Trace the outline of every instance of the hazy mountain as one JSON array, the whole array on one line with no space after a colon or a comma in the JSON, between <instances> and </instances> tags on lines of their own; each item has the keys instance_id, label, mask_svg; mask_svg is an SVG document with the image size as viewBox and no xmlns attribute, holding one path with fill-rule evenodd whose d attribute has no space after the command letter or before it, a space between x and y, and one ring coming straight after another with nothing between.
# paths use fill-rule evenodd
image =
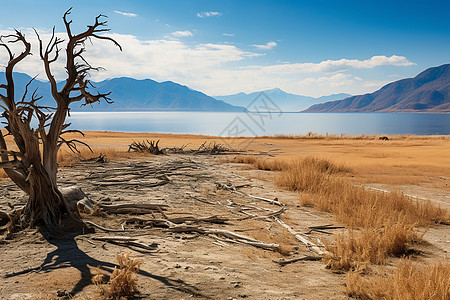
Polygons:
<instances>
[{"instance_id":1,"label":"hazy mountain","mask_svg":"<svg viewBox=\"0 0 450 300\"><path fill-rule=\"evenodd\" d=\"M239 111L244 111L244 107L237 107L211 97L182 85L169 81L159 83L149 79L143 80L139 80L123 77L103 81L93 84L99 92L111 92L110 98L115 102L112 105L105 102L92 104L93 108L89 107L80 107L80 104L76 103L72 106L72 111L181 111L218 111L222 112ZM39 104L54 106L50 92L49 83L35 80L29 88L31 92L38 88L38 94L43 97ZM22 95L26 84L31 79L27 74L15 73L16 98ZM5 82L4 73L0 72L0 84ZM62 81L59 85L65 84Z\"/></svg>"},{"instance_id":2,"label":"hazy mountain","mask_svg":"<svg viewBox=\"0 0 450 300\"><path fill-rule=\"evenodd\" d=\"M350 97L339 101L333 101L311 106L305 112L450 112L450 64L446 64L438 67L429 68L415 77L397 81L386 85L374 93Z\"/></svg>"},{"instance_id":3,"label":"hazy mountain","mask_svg":"<svg viewBox=\"0 0 450 300\"><path fill-rule=\"evenodd\" d=\"M295 112L303 110L315 104L322 103L333 100L343 99L350 96L349 94L336 94L317 98L306 96L293 94L285 92L278 88L267 90L262 91L283 111L288 112ZM235 94L223 96L215 96L214 98L224 101L232 105L242 106L246 107L262 92L260 91L247 94L242 92Z\"/></svg>"}]
</instances>

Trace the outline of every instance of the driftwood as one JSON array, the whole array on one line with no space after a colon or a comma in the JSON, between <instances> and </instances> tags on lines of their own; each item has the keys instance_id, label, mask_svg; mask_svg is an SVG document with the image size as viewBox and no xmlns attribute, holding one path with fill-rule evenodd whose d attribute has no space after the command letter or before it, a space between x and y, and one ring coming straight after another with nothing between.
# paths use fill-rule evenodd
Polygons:
<instances>
[{"instance_id":1,"label":"driftwood","mask_svg":"<svg viewBox=\"0 0 450 300\"><path fill-rule=\"evenodd\" d=\"M232 232L227 230L217 229L204 228L196 226L180 225L169 228L169 231L176 232L194 232L202 234L207 235L221 236L226 238L224 241L243 244L250 245L252 246L269 250L278 251L280 250L280 245L275 243L268 243L264 242Z\"/></svg>"},{"instance_id":2,"label":"driftwood","mask_svg":"<svg viewBox=\"0 0 450 300\"><path fill-rule=\"evenodd\" d=\"M132 151L149 153L155 155L159 155L164 153L165 152L160 149L159 148L159 144L160 140L155 141L151 141L147 140L142 142L133 141L129 146L128 152Z\"/></svg>"},{"instance_id":3,"label":"driftwood","mask_svg":"<svg viewBox=\"0 0 450 300\"><path fill-rule=\"evenodd\" d=\"M245 193L237 190L236 187L229 185L218 183L216 183L217 188L220 189L224 189L230 191L230 192L242 195L247 196L251 198L260 200L276 205L280 206L284 206L284 204L280 203L278 200L278 198L272 199L265 198Z\"/></svg>"},{"instance_id":4,"label":"driftwood","mask_svg":"<svg viewBox=\"0 0 450 300\"><path fill-rule=\"evenodd\" d=\"M304 234L309 234L313 232L317 232L327 234L333 234L324 230L341 229L346 227L340 226L333 226L333 224L329 224L327 225L313 226L307 227L310 229Z\"/></svg>"},{"instance_id":5,"label":"driftwood","mask_svg":"<svg viewBox=\"0 0 450 300\"><path fill-rule=\"evenodd\" d=\"M282 266L284 266L288 264L300 261L318 261L322 260L322 257L318 256L303 256L305 257L301 257L289 259L274 260L272 261Z\"/></svg>"},{"instance_id":6,"label":"driftwood","mask_svg":"<svg viewBox=\"0 0 450 300\"><path fill-rule=\"evenodd\" d=\"M102 237L93 237L92 239L94 240L103 241L115 244L122 246L133 246L152 251L152 250L156 250L158 245L155 243L148 245L145 244L136 240L138 240L137 238L121 236L116 236L108 237L110 236L106 236Z\"/></svg>"},{"instance_id":7,"label":"driftwood","mask_svg":"<svg viewBox=\"0 0 450 300\"><path fill-rule=\"evenodd\" d=\"M309 250L321 256L324 254L324 253L320 247L316 244L311 241L307 236L301 233L294 231L290 226L283 222L280 218L276 217L274 217L275 222L276 221L288 230L291 234L295 236L295 238L305 245L308 249Z\"/></svg>"},{"instance_id":8,"label":"driftwood","mask_svg":"<svg viewBox=\"0 0 450 300\"><path fill-rule=\"evenodd\" d=\"M156 210L156 211L160 209L163 210L168 205L160 204L133 204L129 203L131 204L108 205L98 204L97 206L101 212L102 211L112 214L146 214Z\"/></svg>"},{"instance_id":9,"label":"driftwood","mask_svg":"<svg viewBox=\"0 0 450 300\"><path fill-rule=\"evenodd\" d=\"M90 225L95 227L106 232L129 232L132 230L117 229L113 229L104 227L95 223L91 221L83 221L86 225Z\"/></svg>"}]
</instances>

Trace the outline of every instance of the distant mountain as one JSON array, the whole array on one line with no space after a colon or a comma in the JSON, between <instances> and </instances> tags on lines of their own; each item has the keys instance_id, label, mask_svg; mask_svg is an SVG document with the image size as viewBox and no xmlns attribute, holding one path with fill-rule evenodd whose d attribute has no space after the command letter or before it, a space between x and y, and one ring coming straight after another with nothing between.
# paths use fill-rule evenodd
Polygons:
<instances>
[{"instance_id":1,"label":"distant mountain","mask_svg":"<svg viewBox=\"0 0 450 300\"><path fill-rule=\"evenodd\" d=\"M304 112L450 112L450 64L446 64L441 66L428 69L413 78L404 79L386 85L374 93L350 97L339 101L333 101L311 106Z\"/></svg>"},{"instance_id":2,"label":"distant mountain","mask_svg":"<svg viewBox=\"0 0 450 300\"><path fill-rule=\"evenodd\" d=\"M98 82L93 84L99 92L111 92L110 97L114 103L109 105L105 102L92 104L93 108L89 107L82 107L76 102L72 107L72 111L200 111L235 112L245 111L245 108L231 105L220 100L217 100L198 91L193 90L185 86L169 81L159 83L149 79L143 80L139 80L123 77ZM38 94L44 98L39 102L43 105L55 106L51 97L49 83L35 80L29 88L31 92L38 87ZM31 78L28 75L20 73L14 73L16 94L20 96L23 94L24 88ZM4 73L0 72L0 84L5 82ZM57 85L61 86L65 82L61 82Z\"/></svg>"},{"instance_id":3,"label":"distant mountain","mask_svg":"<svg viewBox=\"0 0 450 300\"><path fill-rule=\"evenodd\" d=\"M267 90L262 91L283 111L288 112L297 112L305 109L315 104L322 103L333 100L343 99L352 95L347 94L337 94L315 98L307 96L293 94L285 92L278 88ZM242 106L246 107L262 92L260 91L247 94L242 92L235 94L223 96L214 96L216 99L224 101L232 105Z\"/></svg>"}]
</instances>

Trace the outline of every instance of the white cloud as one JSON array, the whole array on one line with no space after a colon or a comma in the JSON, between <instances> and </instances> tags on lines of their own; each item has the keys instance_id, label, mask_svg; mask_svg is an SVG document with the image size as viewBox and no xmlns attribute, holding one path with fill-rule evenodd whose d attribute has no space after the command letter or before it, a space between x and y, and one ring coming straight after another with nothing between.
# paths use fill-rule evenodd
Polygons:
<instances>
[{"instance_id":1,"label":"white cloud","mask_svg":"<svg viewBox=\"0 0 450 300\"><path fill-rule=\"evenodd\" d=\"M124 12L119 11L115 10L113 11L116 13L124 16L131 17L137 17L138 15L134 13Z\"/></svg>"},{"instance_id":2,"label":"white cloud","mask_svg":"<svg viewBox=\"0 0 450 300\"><path fill-rule=\"evenodd\" d=\"M185 31L176 31L171 33L173 36L178 37L191 37L193 36L192 32L188 30L183 30Z\"/></svg>"},{"instance_id":3,"label":"white cloud","mask_svg":"<svg viewBox=\"0 0 450 300\"><path fill-rule=\"evenodd\" d=\"M254 66L253 68L261 69L266 72L284 73L315 72L325 72L330 73L343 71L351 69L368 69L380 66L392 65L393 66L408 66L415 65L415 63L410 62L406 57L402 56L393 55L389 57L385 56L374 56L368 59L364 60L351 59L329 60L323 61L319 63L302 63L282 64L266 66Z\"/></svg>"},{"instance_id":4,"label":"white cloud","mask_svg":"<svg viewBox=\"0 0 450 300\"><path fill-rule=\"evenodd\" d=\"M272 41L265 44L261 45L251 45L253 46L260 50L270 50L277 46L277 43Z\"/></svg>"},{"instance_id":5,"label":"white cloud","mask_svg":"<svg viewBox=\"0 0 450 300\"><path fill-rule=\"evenodd\" d=\"M233 37L234 35L235 34L227 33L223 33L224 36L228 36Z\"/></svg>"},{"instance_id":6,"label":"white cloud","mask_svg":"<svg viewBox=\"0 0 450 300\"><path fill-rule=\"evenodd\" d=\"M336 87L349 85L353 84L358 81L362 81L362 79L356 76L355 76L348 74L339 73L331 76L327 76L315 78L307 78L299 82L299 85L304 86L308 86L312 85L317 86L327 86Z\"/></svg>"},{"instance_id":7,"label":"white cloud","mask_svg":"<svg viewBox=\"0 0 450 300\"><path fill-rule=\"evenodd\" d=\"M189 44L181 40L170 38L154 40L141 40L132 35L116 34L108 34L123 46L123 53L117 47L106 41L92 39L93 45L86 43L85 59L94 66L103 66L106 71L92 73L92 81L125 76L140 79L150 78L159 81L169 80L183 84L211 95L220 95L261 90L271 87L278 87L289 92L306 95L318 96L342 92L353 94L372 92L385 83L382 78L367 78L369 73L362 70L387 65L402 67L414 64L403 56L376 56L363 60L349 59L331 60L315 63L291 63L262 66L252 64L252 58L263 54L245 51L234 45L213 43ZM40 73L40 79L45 79L45 73L36 50L39 49L35 33L30 29L24 29L23 32L32 44L32 50L35 55L29 56L16 66L16 71L26 73L32 76ZM61 58L51 66L57 80L62 80L66 77L64 62L64 51L61 51ZM0 66L4 66L7 61L6 51L0 47ZM50 39L51 35L49 31L40 33L44 43ZM0 30L0 35L12 34L11 30ZM20 45L12 44L13 50L21 51ZM58 37L66 39L65 33L57 33ZM359 77L351 73L357 69ZM389 80L388 75L384 79Z\"/></svg>"},{"instance_id":8,"label":"white cloud","mask_svg":"<svg viewBox=\"0 0 450 300\"><path fill-rule=\"evenodd\" d=\"M203 12L197 13L197 17L203 18L205 17L209 17L220 16L223 14L220 12L214 11L210 11L208 12Z\"/></svg>"}]
</instances>

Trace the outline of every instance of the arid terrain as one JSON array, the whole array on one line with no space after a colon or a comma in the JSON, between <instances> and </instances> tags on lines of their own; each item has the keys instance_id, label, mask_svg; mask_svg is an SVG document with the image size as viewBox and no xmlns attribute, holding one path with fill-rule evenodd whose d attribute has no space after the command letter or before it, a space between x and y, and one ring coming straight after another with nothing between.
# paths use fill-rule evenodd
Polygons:
<instances>
[{"instance_id":1,"label":"arid terrain","mask_svg":"<svg viewBox=\"0 0 450 300\"><path fill-rule=\"evenodd\" d=\"M98 287L92 284L92 277L101 273L109 273L116 265L116 255L122 252L131 252L130 257L144 259L138 279L139 297L151 299L182 299L193 298L230 299L342 299L348 297L344 291L348 272L344 270L327 269L322 261L299 261L281 266L279 261L316 255L281 224L280 220L294 231L316 242L332 243L335 235L344 229L314 230L314 226L330 225L348 227L331 213L305 203L310 194L287 190L274 181L279 171L260 170L251 165L236 163L236 157L252 157L280 162L310 157L324 159L344 165L352 171L338 176L355 186L361 186L376 193L401 192L420 202L428 201L448 212L450 205L450 137L435 137L399 136L381 140L376 137L321 137L312 135L304 137L270 137L228 140L204 136L88 132L83 140L94 148L95 154L82 153L84 159L106 154L106 162L80 160L63 149L59 178L61 187L78 186L92 200L101 206L125 204L158 204L162 209L137 215L97 211L94 215L82 213L82 218L118 232L110 232L91 226L89 231L61 237L44 234L34 228L15 233L8 239L2 239L0 246L0 275L2 279L0 299L61 299L70 294L76 299L98 299ZM423 241L409 245L408 258L425 265L437 262L448 263L450 247L450 227L444 223L418 227L424 234ZM184 149L196 149L206 141L220 143L240 152L215 155L189 153L183 154L148 155L126 152L132 141L159 140L161 147L179 147L187 145ZM26 196L6 178L0 179L0 210L8 211L25 203ZM184 217L183 226L192 226L203 231L177 231L160 224L146 225L135 218L174 221ZM368 270L390 273L401 258L390 257L383 265L370 264ZM214 234L214 230L231 232L264 244L255 247L220 234ZM119 236L134 238L138 245L102 241L97 238Z\"/></svg>"}]
</instances>

